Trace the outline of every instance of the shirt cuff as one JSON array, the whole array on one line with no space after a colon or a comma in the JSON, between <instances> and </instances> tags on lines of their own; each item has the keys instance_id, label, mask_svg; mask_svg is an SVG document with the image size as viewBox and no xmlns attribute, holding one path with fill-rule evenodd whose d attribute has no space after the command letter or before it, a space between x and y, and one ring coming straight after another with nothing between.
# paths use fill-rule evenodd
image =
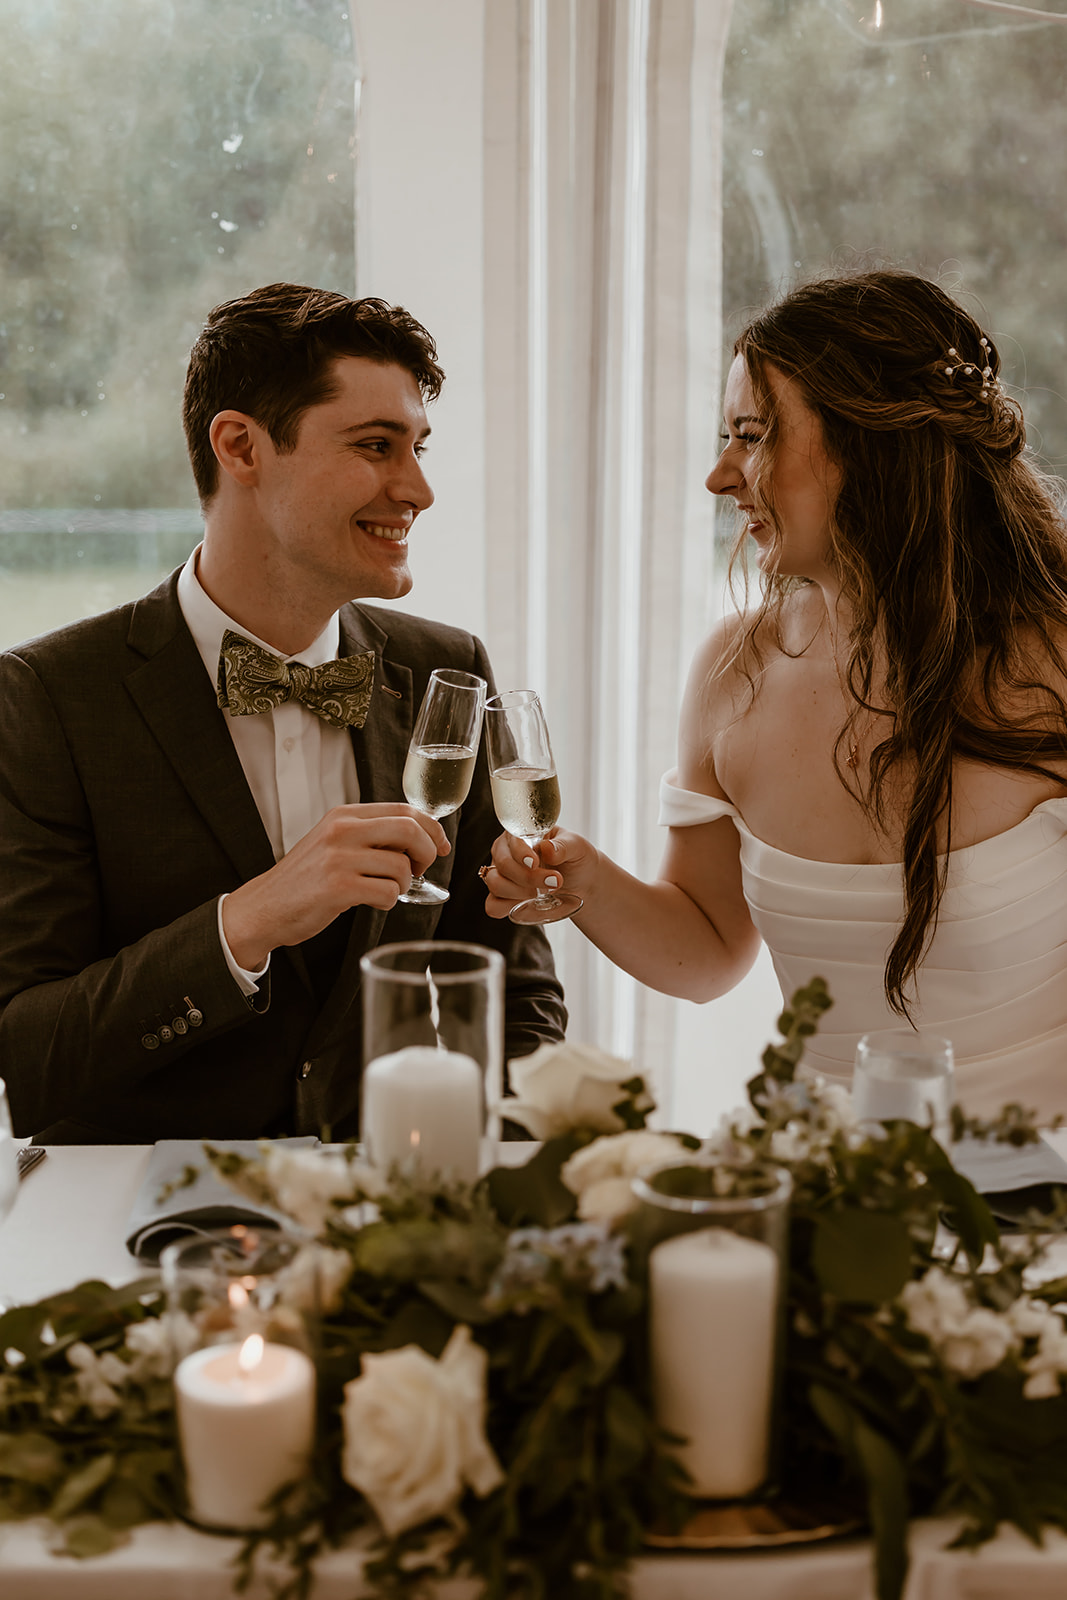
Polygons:
<instances>
[{"instance_id":1,"label":"shirt cuff","mask_svg":"<svg viewBox=\"0 0 1067 1600\"><path fill-rule=\"evenodd\" d=\"M243 994L247 997L258 993L259 981L268 973L270 962L269 954L263 968L256 972L249 972L238 965L230 949L224 933L222 911L224 903L228 896L224 894L219 897L217 912L219 940L228 969Z\"/></svg>"}]
</instances>

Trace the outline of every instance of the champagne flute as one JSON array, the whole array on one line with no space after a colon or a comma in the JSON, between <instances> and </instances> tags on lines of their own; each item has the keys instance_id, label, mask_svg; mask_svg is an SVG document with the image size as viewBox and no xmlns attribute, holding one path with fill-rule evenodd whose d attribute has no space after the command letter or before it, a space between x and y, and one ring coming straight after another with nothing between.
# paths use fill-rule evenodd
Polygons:
<instances>
[{"instance_id":1,"label":"champagne flute","mask_svg":"<svg viewBox=\"0 0 1067 1600\"><path fill-rule=\"evenodd\" d=\"M545 718L537 695L529 689L495 695L486 704L486 734L494 809L503 828L532 847L538 844L559 818L560 791ZM547 893L539 887L535 898L518 903L509 913L510 920L522 924L550 923L572 916L584 903L578 894L562 890Z\"/></svg>"},{"instance_id":2,"label":"champagne flute","mask_svg":"<svg viewBox=\"0 0 1067 1600\"><path fill-rule=\"evenodd\" d=\"M420 709L404 767L402 786L407 803L437 820L459 809L470 789L479 744L487 681L473 674L451 669L434 669ZM449 891L416 875L399 900L405 904L436 905L449 900Z\"/></svg>"}]
</instances>

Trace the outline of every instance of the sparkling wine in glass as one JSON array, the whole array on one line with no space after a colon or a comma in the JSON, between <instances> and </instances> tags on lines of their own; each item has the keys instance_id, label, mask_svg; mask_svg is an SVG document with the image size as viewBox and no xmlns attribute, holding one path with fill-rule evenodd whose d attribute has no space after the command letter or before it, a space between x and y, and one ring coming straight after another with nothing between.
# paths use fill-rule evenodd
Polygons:
<instances>
[{"instance_id":1,"label":"sparkling wine in glass","mask_svg":"<svg viewBox=\"0 0 1067 1600\"><path fill-rule=\"evenodd\" d=\"M486 735L493 799L497 818L507 832L535 847L559 819L560 791L544 713L536 694L529 690L504 692L486 702ZM523 924L551 923L573 915L584 904L580 896L565 890L547 892L539 887L535 898L517 904L509 913L510 920Z\"/></svg>"},{"instance_id":2,"label":"sparkling wine in glass","mask_svg":"<svg viewBox=\"0 0 1067 1600\"><path fill-rule=\"evenodd\" d=\"M487 684L481 677L456 670L436 669L431 676L417 719L404 768L402 786L408 804L437 820L457 810L466 798L471 784L480 737ZM449 892L418 874L398 900L406 904L435 905L449 900Z\"/></svg>"}]
</instances>

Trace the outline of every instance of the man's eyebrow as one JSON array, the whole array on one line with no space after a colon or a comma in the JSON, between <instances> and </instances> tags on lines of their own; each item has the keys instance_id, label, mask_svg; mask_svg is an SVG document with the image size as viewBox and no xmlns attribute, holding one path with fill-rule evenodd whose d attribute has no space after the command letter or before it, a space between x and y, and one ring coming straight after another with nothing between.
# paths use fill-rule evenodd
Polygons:
<instances>
[{"instance_id":1,"label":"man's eyebrow","mask_svg":"<svg viewBox=\"0 0 1067 1600\"><path fill-rule=\"evenodd\" d=\"M399 436L405 436L411 432L408 425L391 418L374 418L358 423L352 424L341 431L342 435L360 432L374 428L389 432ZM428 424L419 434L418 438L425 438L432 432Z\"/></svg>"}]
</instances>

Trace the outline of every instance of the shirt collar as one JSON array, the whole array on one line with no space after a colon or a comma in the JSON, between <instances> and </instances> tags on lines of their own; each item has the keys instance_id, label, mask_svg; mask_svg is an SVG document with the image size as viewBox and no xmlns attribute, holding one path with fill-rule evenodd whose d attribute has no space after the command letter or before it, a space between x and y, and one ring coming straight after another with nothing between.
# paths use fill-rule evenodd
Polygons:
<instances>
[{"instance_id":1,"label":"shirt collar","mask_svg":"<svg viewBox=\"0 0 1067 1600\"><path fill-rule=\"evenodd\" d=\"M216 679L223 635L229 628L281 659L299 661L309 666L318 666L339 656L340 631L338 613L333 615L322 632L309 647L291 656L285 656L272 644L259 638L248 629L232 619L213 601L200 584L197 574L197 562L201 546L197 545L178 577L177 598L184 618L213 683Z\"/></svg>"}]
</instances>

